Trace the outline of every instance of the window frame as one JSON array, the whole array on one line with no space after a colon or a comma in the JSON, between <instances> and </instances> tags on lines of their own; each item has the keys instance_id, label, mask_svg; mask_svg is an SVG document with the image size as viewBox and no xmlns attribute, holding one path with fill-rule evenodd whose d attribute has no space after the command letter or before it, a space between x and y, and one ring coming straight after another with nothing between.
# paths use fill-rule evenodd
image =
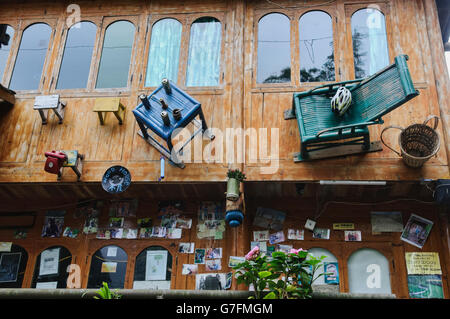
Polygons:
<instances>
[{"instance_id":1,"label":"window frame","mask_svg":"<svg viewBox=\"0 0 450 319\"><path fill-rule=\"evenodd\" d=\"M182 63L182 58L187 49L186 46L189 39L186 39L186 28L187 14L180 13L182 14L165 14L149 15L147 19L146 27L146 31L143 54L144 55L142 71L139 81L139 89L148 89L152 90L156 89L156 86L145 86L146 77L149 63L149 55L152 33L154 25L158 22L165 19L174 19L181 23L181 29L182 27L181 36L179 58L179 62L177 76L177 81L176 85L181 88L183 88L185 76L183 71L185 66ZM183 82L180 81L183 79Z\"/></svg>"},{"instance_id":2,"label":"window frame","mask_svg":"<svg viewBox=\"0 0 450 319\"><path fill-rule=\"evenodd\" d=\"M91 65L91 72L93 72L92 83L92 88L91 92L102 93L111 93L111 95L116 95L122 92L131 92L135 74L135 65L137 60L138 46L137 44L140 32L140 15L124 15L122 16L102 16L101 31L98 40L97 51L94 52L96 59L94 65ZM103 51L103 48L106 31L112 24L120 21L127 21L133 24L135 28L133 43L129 65L127 85L126 87L116 88L96 88L98 78L98 74Z\"/></svg>"},{"instance_id":3,"label":"window frame","mask_svg":"<svg viewBox=\"0 0 450 319\"><path fill-rule=\"evenodd\" d=\"M253 16L253 38L254 44L252 50L252 77L251 81L253 91L257 92L261 90L290 91L294 89L307 88L312 88L321 85L341 81L341 66L340 62L341 58L340 46L341 46L338 35L339 28L338 21L339 9L336 3L329 5L321 5L305 8L293 8L288 10L275 7L268 9L255 9ZM300 82L300 35L299 30L300 18L305 14L313 11L320 11L328 14L331 18L333 37L333 47L335 71L335 81L311 82ZM291 82L279 83L257 83L258 43L257 45L259 20L270 13L280 13L286 15L290 20L291 76Z\"/></svg>"},{"instance_id":4,"label":"window frame","mask_svg":"<svg viewBox=\"0 0 450 319\"><path fill-rule=\"evenodd\" d=\"M360 10L369 8L368 3L363 3L359 4L345 4L345 24L347 28L346 35L348 52L347 53L348 61L352 61L345 66L350 69L348 73L350 77L349 80L355 79L354 55L353 52L353 43L352 28L351 26L353 14ZM377 2L372 3L380 8L373 8L380 11L383 15L385 19L386 31L386 36L388 51L388 60L390 64L393 63L395 57L394 50L392 38L392 23L390 19L390 8L389 3L383 2Z\"/></svg>"},{"instance_id":5,"label":"window frame","mask_svg":"<svg viewBox=\"0 0 450 319\"><path fill-rule=\"evenodd\" d=\"M5 87L8 87L12 73L11 66L11 61L15 60L19 43L17 39L20 28L20 21L17 19L2 19L0 20L0 24L6 24L14 29L14 34L10 41L11 46L9 51L4 70L3 74L0 74L0 84L4 84Z\"/></svg>"},{"instance_id":6,"label":"window frame","mask_svg":"<svg viewBox=\"0 0 450 319\"><path fill-rule=\"evenodd\" d=\"M69 27L65 22L61 34L60 44L58 48L57 57L55 61L53 71L51 83L50 87L50 91L58 94L71 93L85 93L92 92L94 87L96 78L94 72L94 67L98 58L97 54L98 50L100 34L102 30L102 17L96 16L86 16L80 21L74 21ZM67 42L68 33L71 27L80 22L90 22L96 25L97 28L96 33L96 37L94 43L94 47L92 53L90 68L86 88L68 89L57 89L57 85L59 78L61 70L62 62Z\"/></svg>"},{"instance_id":7,"label":"window frame","mask_svg":"<svg viewBox=\"0 0 450 319\"><path fill-rule=\"evenodd\" d=\"M39 83L38 88L34 90L15 90L16 95L22 95L26 96L39 94L45 90L46 83L50 83L47 81L52 77L48 75L51 68L51 58L55 43L55 37L57 25L57 18L34 18L32 19L24 19L20 21L19 27L15 33L14 38L16 42L14 46L14 52L10 52L9 67L8 65L9 70L7 80L5 83L7 83L6 87L9 88L17 61L18 54L22 40L24 31L30 27L35 24L44 23L48 25L52 29L49 37L49 42L44 61L42 69L41 76Z\"/></svg>"}]
</instances>

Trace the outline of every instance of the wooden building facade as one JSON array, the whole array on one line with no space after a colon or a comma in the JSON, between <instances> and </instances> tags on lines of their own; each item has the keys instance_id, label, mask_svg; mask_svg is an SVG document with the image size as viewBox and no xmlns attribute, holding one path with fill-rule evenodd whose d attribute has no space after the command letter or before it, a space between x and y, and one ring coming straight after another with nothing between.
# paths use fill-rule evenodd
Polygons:
<instances>
[{"instance_id":1,"label":"wooden building facade","mask_svg":"<svg viewBox=\"0 0 450 319\"><path fill-rule=\"evenodd\" d=\"M168 250L167 278L170 289L196 289L196 276L182 273L184 264L195 264L196 253L179 253L179 243L195 243L195 248L223 248L218 271L207 270L205 264L198 264L199 274L231 272L229 256L244 256L250 249L254 231L265 230L254 223L258 208L264 207L287 213L282 229L287 236L288 229L304 229L303 240L287 239L281 243L300 248L326 250L338 265L340 281L331 288L341 292L372 292L353 285L372 273L354 269L355 252L382 254L383 290L400 298L410 298L411 276L428 274L408 273L406 254L413 252L438 252L442 298L450 297L450 233L448 208L434 204L435 180L449 178L450 82L446 66L435 0L361 0L259 1L229 0L163 1L153 0L97 1L32 1L0 2L0 24L8 25L10 40L0 51L0 98L7 100L8 88L14 91L14 105L0 104L0 241L13 244L9 252L21 252L22 262L14 283L6 281L0 287L35 288L37 282L57 282L62 289L70 272L60 268L57 280L40 277L42 252L58 246L61 261L80 266L80 287L98 288L90 278L96 266L97 278L107 278L109 270L117 275L117 288L134 288L137 281L144 281L145 264L143 254L150 246ZM369 126L372 139L379 140L382 130L391 125L403 127L424 122L431 114L440 118L436 130L440 138L440 150L420 168L409 168L396 153L383 146L383 151L297 163L292 156L301 149L297 121L285 121L283 112L292 107L293 93L306 91L323 84L352 80L370 75L403 54L409 56L408 67L418 96L384 116L384 124ZM138 135L139 127L131 110L141 103L140 94L150 95L159 85L154 75L164 57L178 60L171 72L173 83L200 102L208 127L215 129L214 152L211 140L197 136L191 143L184 169L166 163L164 180L160 180L161 154ZM96 235L80 232L77 237L42 237L48 211L65 211L63 226L82 230L86 216L79 214L79 206L98 203L99 228L107 228L111 205L117 200L138 199L136 215L125 217L122 228L137 229L137 219L151 217L154 226L160 225L159 201L180 200L184 203L183 214L192 220L191 228L183 229L181 238L98 239ZM245 214L241 227L226 226L222 235L200 238L198 232L198 211L203 202L224 202L228 168L240 168L247 176L243 186ZM373 232L371 212L401 212L404 226L413 214L432 221L433 225L422 249L400 239L401 232ZM357 56L358 41L366 41L364 28L358 40L358 11L377 19L368 22L382 25L385 47L371 53L387 52L384 62L364 54ZM84 155L81 179L66 168L60 180L44 171L45 153L53 150L75 150ZM116 165L127 167L132 177L131 185L123 194L111 195L102 189L101 181L106 169ZM60 125L56 114L50 113L47 124L43 124L39 112L33 109L36 96L57 95L65 104L64 120ZM125 110L122 124L110 113L102 126L94 109L99 98L119 98ZM345 241L344 230L332 229L336 223L351 223L361 235L361 241ZM315 238L304 226L307 219L315 219L316 227L330 230L329 239ZM173 49L169 55L154 58L161 46L152 46L158 39ZM398 149L398 132L384 135L385 142ZM329 185L319 181L370 182L363 185ZM110 253L113 270L93 265L99 260L107 264ZM320 31L310 27L311 19L319 19ZM15 231L26 230L26 238L15 238ZM231 289L247 289L232 279ZM316 65L332 63L320 72ZM237 138L227 139L228 132L237 133ZM370 59L383 65L370 65ZM240 133L246 142L239 144ZM106 72L109 63L115 67Z\"/></svg>"}]
</instances>

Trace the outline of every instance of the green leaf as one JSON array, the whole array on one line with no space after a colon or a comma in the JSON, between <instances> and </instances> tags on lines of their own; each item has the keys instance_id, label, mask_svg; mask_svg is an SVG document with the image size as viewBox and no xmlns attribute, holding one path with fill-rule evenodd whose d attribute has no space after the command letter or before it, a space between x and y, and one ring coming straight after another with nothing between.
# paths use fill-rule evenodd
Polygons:
<instances>
[{"instance_id":1,"label":"green leaf","mask_svg":"<svg viewBox=\"0 0 450 319\"><path fill-rule=\"evenodd\" d=\"M273 292L271 292L267 294L263 299L277 299L276 294Z\"/></svg>"},{"instance_id":2,"label":"green leaf","mask_svg":"<svg viewBox=\"0 0 450 319\"><path fill-rule=\"evenodd\" d=\"M260 279L268 277L272 275L272 272L268 271L260 271L258 274Z\"/></svg>"}]
</instances>

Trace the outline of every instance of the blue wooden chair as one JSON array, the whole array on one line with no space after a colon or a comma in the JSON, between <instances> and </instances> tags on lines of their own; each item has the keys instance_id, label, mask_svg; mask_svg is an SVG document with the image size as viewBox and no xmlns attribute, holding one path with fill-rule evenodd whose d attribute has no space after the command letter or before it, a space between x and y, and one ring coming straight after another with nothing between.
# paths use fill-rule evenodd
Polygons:
<instances>
[{"instance_id":1,"label":"blue wooden chair","mask_svg":"<svg viewBox=\"0 0 450 319\"><path fill-rule=\"evenodd\" d=\"M294 161L296 162L354 154L378 151L383 150L379 141L371 142L368 127L369 125L384 124L382 117L406 102L417 96L419 92L414 88L407 64L408 57L404 55L395 57L395 63L386 67L368 78L322 85L306 92L294 93L292 109L285 111L285 120L297 119L301 141L301 152L294 154ZM341 85L346 87L352 92L352 105L342 117L331 111L330 102L336 91Z\"/></svg>"}]
</instances>

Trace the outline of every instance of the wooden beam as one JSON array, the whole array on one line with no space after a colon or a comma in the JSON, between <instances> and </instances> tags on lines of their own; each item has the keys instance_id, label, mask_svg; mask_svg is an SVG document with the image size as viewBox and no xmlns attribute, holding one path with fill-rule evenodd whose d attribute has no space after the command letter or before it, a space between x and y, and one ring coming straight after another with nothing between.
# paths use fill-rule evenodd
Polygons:
<instances>
[{"instance_id":1,"label":"wooden beam","mask_svg":"<svg viewBox=\"0 0 450 319\"><path fill-rule=\"evenodd\" d=\"M13 91L7 89L0 84L0 102L4 101L11 105L14 105L15 103L15 96L13 92Z\"/></svg>"}]
</instances>

